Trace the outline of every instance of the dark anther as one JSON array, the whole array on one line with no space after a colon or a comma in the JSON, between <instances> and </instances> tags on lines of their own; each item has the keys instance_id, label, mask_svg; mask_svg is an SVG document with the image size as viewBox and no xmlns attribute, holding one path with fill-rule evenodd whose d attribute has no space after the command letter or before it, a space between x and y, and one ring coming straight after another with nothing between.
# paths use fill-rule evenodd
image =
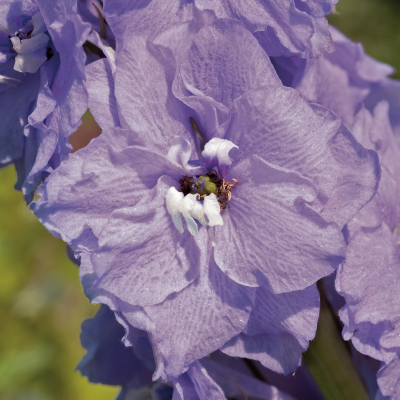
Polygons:
<instances>
[{"instance_id":1,"label":"dark anther","mask_svg":"<svg viewBox=\"0 0 400 400\"><path fill-rule=\"evenodd\" d=\"M206 138L195 121L191 116L190 119L195 138L196 148L199 157L201 157L201 154L204 149L205 145L207 142Z\"/></svg>"},{"instance_id":2,"label":"dark anther","mask_svg":"<svg viewBox=\"0 0 400 400\"><path fill-rule=\"evenodd\" d=\"M181 191L185 196L191 192L191 186L193 185L192 178L188 176L184 176L179 182L181 185Z\"/></svg>"},{"instance_id":3,"label":"dark anther","mask_svg":"<svg viewBox=\"0 0 400 400\"><path fill-rule=\"evenodd\" d=\"M99 18L100 24L100 29L101 33L100 34L101 38L106 39L107 37L106 26L104 18L101 12L97 6L93 3L92 4L96 10Z\"/></svg>"},{"instance_id":4,"label":"dark anther","mask_svg":"<svg viewBox=\"0 0 400 400\"><path fill-rule=\"evenodd\" d=\"M54 53L53 49L51 48L47 48L46 52L47 60L51 59L53 57Z\"/></svg>"},{"instance_id":5,"label":"dark anther","mask_svg":"<svg viewBox=\"0 0 400 400\"><path fill-rule=\"evenodd\" d=\"M217 192L216 196L221 210L222 211L226 209L231 198L231 192L239 182L234 178L232 183L219 178L217 172L214 170L207 173L206 175L209 179L209 181L215 184L217 188ZM192 177L184 176L179 182L181 186L181 191L185 196L190 193L200 193L200 200L204 199L206 195L205 194L201 195L205 182L205 180L202 181L200 188L196 188ZM204 179L204 176L198 175L197 178Z\"/></svg>"}]
</instances>

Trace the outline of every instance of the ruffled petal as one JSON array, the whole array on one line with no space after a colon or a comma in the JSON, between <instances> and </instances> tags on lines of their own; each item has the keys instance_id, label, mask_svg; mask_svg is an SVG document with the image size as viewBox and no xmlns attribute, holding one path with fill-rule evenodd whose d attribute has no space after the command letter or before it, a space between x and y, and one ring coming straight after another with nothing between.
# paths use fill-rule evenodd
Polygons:
<instances>
[{"instance_id":1,"label":"ruffled petal","mask_svg":"<svg viewBox=\"0 0 400 400\"><path fill-rule=\"evenodd\" d=\"M400 390L400 378L399 374L400 368L400 353L394 360L387 365L383 365L379 371L377 376L380 389L378 392L375 400L386 400L386 397L382 396L389 396L390 399L396 400L399 398Z\"/></svg>"},{"instance_id":2,"label":"ruffled petal","mask_svg":"<svg viewBox=\"0 0 400 400\"><path fill-rule=\"evenodd\" d=\"M272 89L267 87L251 90L235 101L237 109L234 125L225 138L239 146L239 153L242 158L255 153L270 163L294 170L313 180L319 191L318 198L313 205L327 221L333 221L342 227L375 194L380 176L378 157L375 152L363 148L354 138L345 125L329 110L317 105L311 105L295 90L281 86Z\"/></svg>"},{"instance_id":3,"label":"ruffled petal","mask_svg":"<svg viewBox=\"0 0 400 400\"><path fill-rule=\"evenodd\" d=\"M306 49L314 32L312 18L305 13L300 11L296 8L294 0L275 1L265 1L261 2L253 0L248 1L234 0L222 1L224 0L196 0L195 3L200 10L209 9L213 10L218 18L239 19L251 33L261 31L264 35L265 49L268 55L273 56L288 56L301 53Z\"/></svg>"},{"instance_id":4,"label":"ruffled petal","mask_svg":"<svg viewBox=\"0 0 400 400\"><path fill-rule=\"evenodd\" d=\"M315 337L319 312L319 294L317 289L314 285L304 290L276 295L270 292L267 288L261 287L257 289L256 301L247 326L243 333L229 342L223 347L223 351L230 356L245 357L258 360L265 366L275 371L286 374L294 370L299 364L302 352L307 349L309 341Z\"/></svg>"},{"instance_id":5,"label":"ruffled petal","mask_svg":"<svg viewBox=\"0 0 400 400\"><path fill-rule=\"evenodd\" d=\"M173 399L180 400L225 400L226 398L223 391L209 375L207 371L199 361L195 361L189 368L186 373L174 381L174 395Z\"/></svg>"},{"instance_id":6,"label":"ruffled petal","mask_svg":"<svg viewBox=\"0 0 400 400\"><path fill-rule=\"evenodd\" d=\"M118 208L135 204L150 189L126 167L134 162L129 156L113 149L111 145L122 137L125 142L126 138L123 131L115 130L110 132L110 137L106 137L105 133L94 139L88 146L69 156L41 187L38 192L41 198L38 202L32 204L32 209L48 230L68 243L74 241L73 249L92 247L93 243L92 236L87 234L91 231L98 235L114 210ZM157 182L157 176L151 187Z\"/></svg>"},{"instance_id":7,"label":"ruffled petal","mask_svg":"<svg viewBox=\"0 0 400 400\"><path fill-rule=\"evenodd\" d=\"M251 34L238 21L226 20L218 20L210 13L204 12L196 16L192 22L171 27L156 39L155 44L162 49L165 58L164 63L170 62L172 68L176 69L174 82L172 88L174 95L193 110L195 119L206 138L223 137L230 124L233 101L251 88L255 88L273 82L280 84L268 57ZM171 60L171 51L173 55Z\"/></svg>"},{"instance_id":8,"label":"ruffled petal","mask_svg":"<svg viewBox=\"0 0 400 400\"><path fill-rule=\"evenodd\" d=\"M244 392L244 394L251 398L267 400L293 400L292 397L280 391L276 387L266 384L259 380L222 365L209 358L203 358L200 362L205 368L208 374L221 388L228 398L240 398Z\"/></svg>"},{"instance_id":9,"label":"ruffled petal","mask_svg":"<svg viewBox=\"0 0 400 400\"><path fill-rule=\"evenodd\" d=\"M113 312L107 306L103 305L93 318L86 320L82 323L82 331L80 335L82 346L87 349L87 353L76 368L85 376L87 376L90 382L111 385L124 385L133 381L138 385L144 386L151 382L151 378L152 372L143 367L143 364L135 355L132 348L125 347L121 341L124 334L124 329L116 320Z\"/></svg>"},{"instance_id":10,"label":"ruffled petal","mask_svg":"<svg viewBox=\"0 0 400 400\"><path fill-rule=\"evenodd\" d=\"M346 306L339 312L346 326L346 339L353 337L358 339L355 345L363 353L379 359L384 359L388 350L400 346L400 341L387 343L393 331L399 328L400 304L399 294L400 272L400 250L392 231L384 223L375 228L364 228L352 236L347 248L346 261L339 268L336 281L337 290L346 300Z\"/></svg>"},{"instance_id":11,"label":"ruffled petal","mask_svg":"<svg viewBox=\"0 0 400 400\"><path fill-rule=\"evenodd\" d=\"M226 343L221 349L225 354L234 357L248 358L260 361L261 364L274 371L281 373L287 374L294 371L300 364L301 360L301 355L305 350L291 334L287 333L283 333L280 335L264 333L252 336L241 333Z\"/></svg>"},{"instance_id":12,"label":"ruffled petal","mask_svg":"<svg viewBox=\"0 0 400 400\"><path fill-rule=\"evenodd\" d=\"M39 90L40 80L39 74L29 74L23 75L13 70L13 60L0 65L0 118L1 122L0 137L0 165L5 165L23 156L24 146L24 128L28 121L28 116L33 106Z\"/></svg>"},{"instance_id":13,"label":"ruffled petal","mask_svg":"<svg viewBox=\"0 0 400 400\"><path fill-rule=\"evenodd\" d=\"M99 249L92 254L91 259L97 279L93 286L106 290L129 304L143 306L161 303L167 296L174 292L179 292L195 279L199 273L198 259L200 258L200 250L191 235L187 233L182 234L175 228L165 206L166 193L170 187L177 183L170 178L164 175L158 181L157 185L142 197L140 201L132 207L127 206L114 211L100 235L99 240Z\"/></svg>"},{"instance_id":14,"label":"ruffled petal","mask_svg":"<svg viewBox=\"0 0 400 400\"><path fill-rule=\"evenodd\" d=\"M179 136L184 137L190 141L193 148L194 142L191 132L189 117L182 107L182 103L172 95L171 89L173 74L167 73L161 54L156 50L149 37L153 38L164 29L171 25L186 19L184 11L192 5L182 5L180 1L176 0L166 3L159 0L151 1L144 7L139 6L135 3L122 3L118 1L112 0L105 3L104 11L106 19L116 36L118 43L116 54L115 92L121 113L129 127L144 138L146 146L151 149L164 152L165 148L169 148L174 137Z\"/></svg>"},{"instance_id":15,"label":"ruffled petal","mask_svg":"<svg viewBox=\"0 0 400 400\"><path fill-rule=\"evenodd\" d=\"M68 138L78 127L81 122L81 117L87 109L87 95L84 85L85 78L84 69L86 57L82 45L86 40L90 30L90 25L82 22L76 11L76 0L38 0L37 2L55 48L59 52L60 64L51 87L53 95L57 102L56 110L48 118L46 125L50 128L55 129L59 135L60 154L64 156L70 149Z\"/></svg>"},{"instance_id":16,"label":"ruffled petal","mask_svg":"<svg viewBox=\"0 0 400 400\"><path fill-rule=\"evenodd\" d=\"M322 277L333 272L343 259L345 248L343 237L338 226L327 222L307 205L316 197L316 189L310 180L303 177L296 172L273 166L257 156L253 156L234 166L229 172L227 180L232 181L235 177L239 182L233 190L231 199L227 210L223 212L224 226L215 228L215 259L219 267L233 280L243 285L254 286L269 285L274 293L279 293L303 289L312 284Z\"/></svg>"},{"instance_id":17,"label":"ruffled petal","mask_svg":"<svg viewBox=\"0 0 400 400\"><path fill-rule=\"evenodd\" d=\"M185 289L168 297L163 303L152 306L146 306L145 310L155 323L155 329L152 342L163 357L158 360L159 366L158 376L179 376L190 363L205 356L221 347L225 342L242 331L246 324L254 301L254 289L244 287L235 283L222 273L211 259L207 232L203 227L195 238L199 245L201 252L197 258L201 261L199 277Z\"/></svg>"},{"instance_id":18,"label":"ruffled petal","mask_svg":"<svg viewBox=\"0 0 400 400\"><path fill-rule=\"evenodd\" d=\"M101 59L92 63L85 67L85 72L87 77L85 85L89 96L89 108L96 121L102 129L118 127L121 126L120 121L117 102L114 91L114 81L111 68L109 62L105 59Z\"/></svg>"}]
</instances>

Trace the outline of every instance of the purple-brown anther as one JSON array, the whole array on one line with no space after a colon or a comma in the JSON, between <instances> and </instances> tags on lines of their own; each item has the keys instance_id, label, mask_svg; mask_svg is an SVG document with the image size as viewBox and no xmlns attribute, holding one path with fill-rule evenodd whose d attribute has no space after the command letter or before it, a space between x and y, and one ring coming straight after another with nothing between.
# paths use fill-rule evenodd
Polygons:
<instances>
[{"instance_id":1,"label":"purple-brown anther","mask_svg":"<svg viewBox=\"0 0 400 400\"><path fill-rule=\"evenodd\" d=\"M213 170L204 175L198 175L194 178L185 175L179 182L181 186L181 191L185 196L190 193L198 193L201 201L208 195L213 192L216 195L221 211L226 209L231 198L231 192L239 182L234 178L232 183L220 178L215 170Z\"/></svg>"}]
</instances>

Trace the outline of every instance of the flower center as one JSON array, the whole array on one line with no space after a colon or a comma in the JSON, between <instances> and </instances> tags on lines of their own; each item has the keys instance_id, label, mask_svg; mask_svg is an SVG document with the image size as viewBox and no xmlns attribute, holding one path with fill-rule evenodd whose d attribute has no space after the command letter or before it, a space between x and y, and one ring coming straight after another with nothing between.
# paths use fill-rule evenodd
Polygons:
<instances>
[{"instance_id":1,"label":"flower center","mask_svg":"<svg viewBox=\"0 0 400 400\"><path fill-rule=\"evenodd\" d=\"M233 183L226 181L222 178L219 178L218 174L213 170L204 175L198 175L194 177L184 176L179 182L181 186L181 191L185 196L188 194L199 194L199 200L204 200L204 198L212 193L215 194L221 211L225 210L228 206L228 203L231 199L231 192L239 182L235 179L233 179Z\"/></svg>"},{"instance_id":2,"label":"flower center","mask_svg":"<svg viewBox=\"0 0 400 400\"><path fill-rule=\"evenodd\" d=\"M10 58L15 59L14 70L24 73L27 72L32 73L36 73L42 64L46 61L51 58L54 53L51 45L51 41L47 31L47 27L41 14L39 13L33 15L31 20L27 22L24 26L12 35L8 35L8 39L11 44L8 55L3 54L3 58L6 62Z\"/></svg>"},{"instance_id":3,"label":"flower center","mask_svg":"<svg viewBox=\"0 0 400 400\"><path fill-rule=\"evenodd\" d=\"M228 140L216 138L211 139L205 146L201 154L202 159L193 161L189 161L191 150L189 141L179 138L175 138L168 154L169 159L180 165L190 173L179 180L181 186L179 191L174 187L169 188L166 197L166 207L177 230L184 232L181 216L185 219L189 231L193 236L199 232L196 220L204 226L224 225L221 212L226 209L231 198L231 192L239 181L233 178L233 183L229 182L224 179L232 162L229 156L229 150L238 147ZM195 175L195 170L202 173Z\"/></svg>"}]
</instances>

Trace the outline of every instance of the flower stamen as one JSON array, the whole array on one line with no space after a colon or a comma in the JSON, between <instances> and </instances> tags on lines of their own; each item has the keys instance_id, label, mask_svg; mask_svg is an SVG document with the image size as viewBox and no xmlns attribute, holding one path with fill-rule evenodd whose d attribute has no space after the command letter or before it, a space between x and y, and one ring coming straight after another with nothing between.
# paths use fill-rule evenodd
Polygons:
<instances>
[{"instance_id":1,"label":"flower stamen","mask_svg":"<svg viewBox=\"0 0 400 400\"><path fill-rule=\"evenodd\" d=\"M181 186L181 191L185 196L190 193L193 194L199 194L199 200L203 201L205 197L211 193L216 195L221 211L225 210L228 206L228 203L231 199L232 195L232 191L239 182L237 179L233 179L233 183L219 178L215 170L213 170L204 175L200 175L192 177L188 176L184 176L179 182Z\"/></svg>"}]
</instances>

